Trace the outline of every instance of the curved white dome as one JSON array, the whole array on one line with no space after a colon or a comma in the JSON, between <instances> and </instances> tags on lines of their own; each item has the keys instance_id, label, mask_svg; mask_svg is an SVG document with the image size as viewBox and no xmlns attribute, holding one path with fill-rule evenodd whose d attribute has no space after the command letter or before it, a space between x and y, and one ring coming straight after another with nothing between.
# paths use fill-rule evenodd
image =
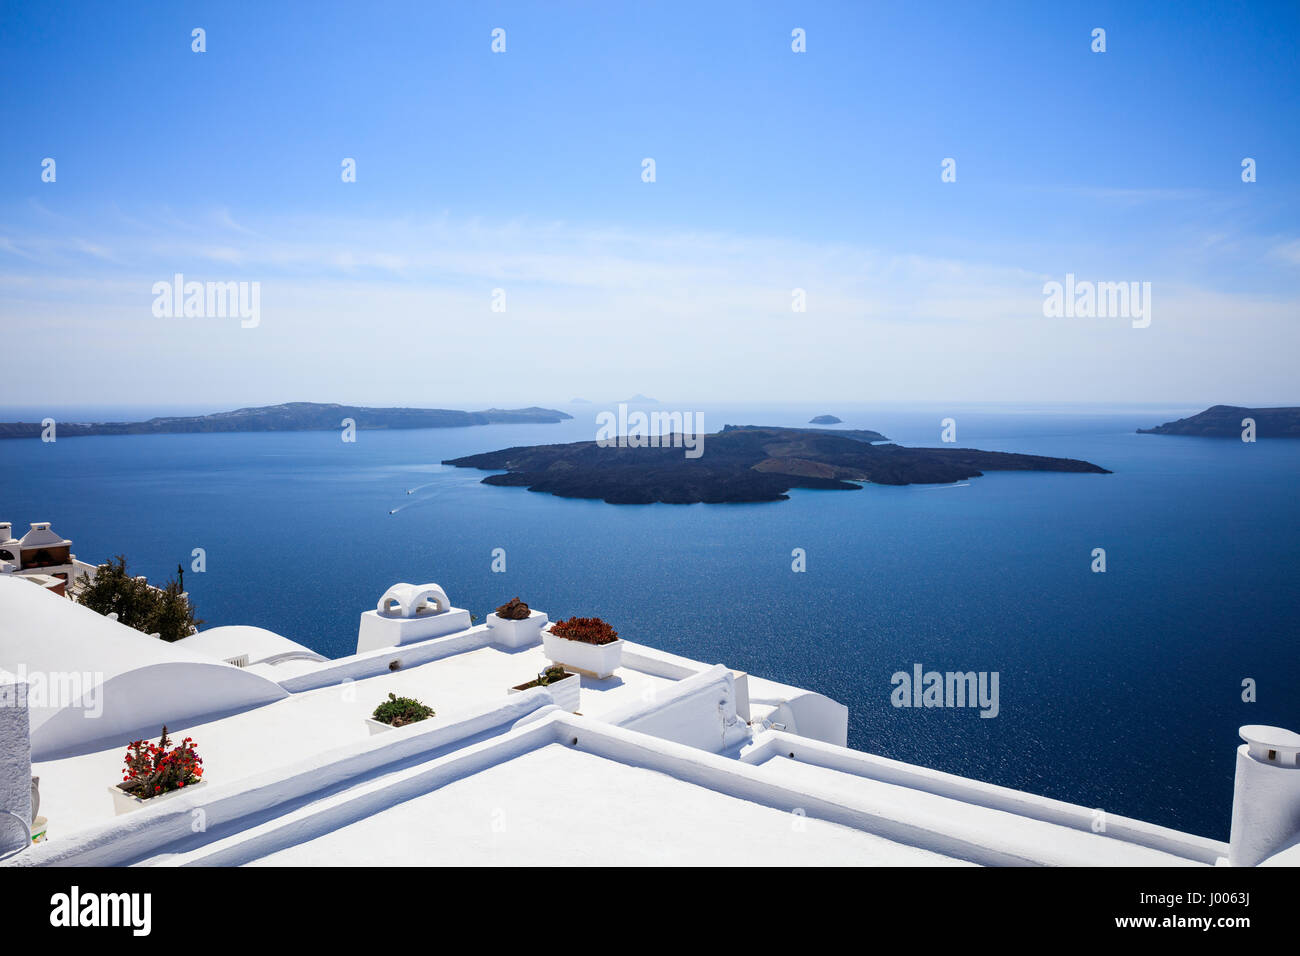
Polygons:
<instances>
[{"instance_id":1,"label":"curved white dome","mask_svg":"<svg viewBox=\"0 0 1300 956\"><path fill-rule=\"evenodd\" d=\"M144 634L19 578L0 576L0 666L28 680L32 757L45 760L118 740L123 744L146 735L156 736L163 723L174 726L201 716L235 712L285 697L288 693L273 681L174 644Z\"/></svg>"},{"instance_id":2,"label":"curved white dome","mask_svg":"<svg viewBox=\"0 0 1300 956\"><path fill-rule=\"evenodd\" d=\"M217 660L229 662L241 658L241 666L249 666L260 663L297 659L321 662L327 660L324 656L288 638L264 628L250 625L226 625L203 630L178 641L173 645Z\"/></svg>"}]
</instances>

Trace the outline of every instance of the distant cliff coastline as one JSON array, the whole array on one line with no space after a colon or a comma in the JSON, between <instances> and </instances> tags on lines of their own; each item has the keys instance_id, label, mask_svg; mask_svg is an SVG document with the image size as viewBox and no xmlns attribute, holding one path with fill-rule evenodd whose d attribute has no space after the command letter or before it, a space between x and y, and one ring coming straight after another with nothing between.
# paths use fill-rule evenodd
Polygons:
<instances>
[{"instance_id":1,"label":"distant cliff coastline","mask_svg":"<svg viewBox=\"0 0 1300 956\"><path fill-rule=\"evenodd\" d=\"M383 408L300 402L242 409L208 415L183 417L159 417L141 422L113 422L97 423L57 422L58 438L98 435L337 430L345 417L355 420L357 430L439 428L508 423L556 423L573 417L561 411L536 407L510 410L494 409L473 412L441 409ZM41 423L10 422L0 424L0 439L38 438L43 434Z\"/></svg>"},{"instance_id":2,"label":"distant cliff coastline","mask_svg":"<svg viewBox=\"0 0 1300 956\"><path fill-rule=\"evenodd\" d=\"M562 497L600 499L612 504L760 502L786 499L791 488L848 490L859 488L861 482L895 485L956 482L998 470L1067 472L1109 474L1107 470L1086 461L954 448L911 448L874 442L884 437L875 432L740 426L726 426L721 433L700 436L702 455L688 458L680 446L626 447L587 442L511 448L442 462L453 466L505 472L484 477L483 484L521 487Z\"/></svg>"},{"instance_id":3,"label":"distant cliff coastline","mask_svg":"<svg viewBox=\"0 0 1300 956\"><path fill-rule=\"evenodd\" d=\"M1146 434L1241 438L1246 426L1242 424L1244 419L1252 419L1255 424L1255 437L1260 438L1300 438L1300 407L1251 408L1238 406L1215 405L1195 415L1147 429L1137 429L1138 434Z\"/></svg>"}]
</instances>

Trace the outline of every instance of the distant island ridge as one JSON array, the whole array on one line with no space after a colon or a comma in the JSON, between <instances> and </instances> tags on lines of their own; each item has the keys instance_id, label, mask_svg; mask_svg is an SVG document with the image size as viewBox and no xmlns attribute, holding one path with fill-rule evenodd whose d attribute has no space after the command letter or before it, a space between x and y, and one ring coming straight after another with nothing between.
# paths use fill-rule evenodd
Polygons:
<instances>
[{"instance_id":1,"label":"distant island ridge","mask_svg":"<svg viewBox=\"0 0 1300 956\"><path fill-rule=\"evenodd\" d=\"M842 419L830 414L823 414L815 417L810 420L809 424L821 425L838 424L842 423Z\"/></svg>"},{"instance_id":2,"label":"distant island ridge","mask_svg":"<svg viewBox=\"0 0 1300 956\"><path fill-rule=\"evenodd\" d=\"M1174 435L1208 437L1241 438L1244 428L1243 419L1249 418L1255 422L1255 433L1257 438L1300 438L1300 407L1251 408L1239 406L1215 405L1195 415L1147 429L1137 429L1138 434Z\"/></svg>"},{"instance_id":3,"label":"distant island ridge","mask_svg":"<svg viewBox=\"0 0 1300 956\"><path fill-rule=\"evenodd\" d=\"M1036 471L1110 474L1108 470L1087 461L957 448L910 448L878 441L885 437L876 432L727 425L721 432L703 436L703 455L688 459L681 448L663 442L657 447L634 447L586 442L520 447L446 460L445 465L505 472L484 477L483 484L519 487L560 497L602 500L610 504L767 502L785 500L791 488L857 490L863 482L890 485L953 483L991 471Z\"/></svg>"},{"instance_id":4,"label":"distant island ridge","mask_svg":"<svg viewBox=\"0 0 1300 956\"><path fill-rule=\"evenodd\" d=\"M105 435L334 430L340 429L344 418L354 419L357 430L442 428L494 424L551 423L572 419L571 415L561 411L537 407L467 411L397 407L383 408L320 403L296 402L198 416L158 417L140 422L57 422L57 437ZM0 439L38 438L44 428L40 423L10 422L0 424Z\"/></svg>"}]
</instances>

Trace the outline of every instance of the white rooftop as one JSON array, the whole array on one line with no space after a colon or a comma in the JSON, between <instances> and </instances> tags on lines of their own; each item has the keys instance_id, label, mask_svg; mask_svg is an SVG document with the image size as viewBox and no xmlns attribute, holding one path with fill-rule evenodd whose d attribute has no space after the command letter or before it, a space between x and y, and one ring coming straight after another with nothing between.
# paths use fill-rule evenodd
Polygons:
<instances>
[{"instance_id":1,"label":"white rooftop","mask_svg":"<svg viewBox=\"0 0 1300 956\"><path fill-rule=\"evenodd\" d=\"M45 589L10 575L0 575L0 668L31 677L30 746L37 758L83 750L98 740L117 738L124 743L169 721L179 723L189 718L257 706L288 695L273 681L141 633Z\"/></svg>"},{"instance_id":2,"label":"white rooftop","mask_svg":"<svg viewBox=\"0 0 1300 956\"><path fill-rule=\"evenodd\" d=\"M18 542L24 550L41 547L62 546L70 546L72 542L68 539L64 539L51 530L50 522L35 522L30 525L30 529Z\"/></svg>"},{"instance_id":3,"label":"white rooftop","mask_svg":"<svg viewBox=\"0 0 1300 956\"><path fill-rule=\"evenodd\" d=\"M40 777L41 815L48 818L48 841L0 859L7 865L700 864L767 865L1214 865L1229 858L1230 844L1110 815L1099 828L1095 810L946 774L846 748L847 709L819 694L623 640L612 676L511 693L564 651L540 642L546 616L446 630L461 620L437 585L405 586L390 594L397 624L376 627L374 610L361 613L358 654L331 661L263 628L218 627L167 647L35 587L22 594L0 581L0 668L11 671L26 658L61 667L100 667L144 697L166 691L171 709L179 696L218 684L228 698L212 717L156 712L174 737L193 736L205 766L204 784L118 815L111 794L129 737L82 726L82 739L58 754L38 752L30 773ZM1287 812L1267 802L1300 782L1300 768L1238 754L1248 774L1269 775L1257 789L1266 796L1245 808L1252 862L1284 860ZM402 728L378 728L366 718L390 694L417 698L435 708L435 716ZM1254 739L1291 740L1274 728L1250 728ZM427 594L437 594L437 613L413 612ZM246 699L252 686L277 692L263 701ZM105 718L127 705L119 698L105 701ZM194 833L192 811L200 808L207 826ZM0 761L13 757L0 726ZM1283 819L1278 835L1255 821ZM246 669L222 662L247 655ZM255 683L236 686L227 674Z\"/></svg>"},{"instance_id":4,"label":"white rooftop","mask_svg":"<svg viewBox=\"0 0 1300 956\"><path fill-rule=\"evenodd\" d=\"M243 658L241 666L261 663L276 664L291 660L325 661L323 656L307 647L264 628L247 625L226 625L199 631L174 643L178 648L222 661Z\"/></svg>"}]
</instances>

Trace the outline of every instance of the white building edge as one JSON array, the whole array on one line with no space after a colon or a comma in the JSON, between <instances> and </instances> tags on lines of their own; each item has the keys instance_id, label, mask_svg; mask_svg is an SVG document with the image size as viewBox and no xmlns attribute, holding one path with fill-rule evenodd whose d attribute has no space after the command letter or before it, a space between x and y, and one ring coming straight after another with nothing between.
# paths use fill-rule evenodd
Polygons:
<instances>
[{"instance_id":1,"label":"white building edge","mask_svg":"<svg viewBox=\"0 0 1300 956\"><path fill-rule=\"evenodd\" d=\"M474 626L437 585L397 585L361 617L357 654L332 661L260 627L220 627L168 645L11 576L0 576L0 865L728 864L735 865L1297 865L1300 861L1300 736L1274 727L1243 727L1228 844L846 748L847 708L821 695L624 641L610 677L580 674L576 714L569 685L509 692L545 668L544 614ZM194 737L206 771L203 784L117 815L112 793L128 740L157 734L165 722L172 737ZM390 692L433 705L436 717L379 733L365 720ZM27 823L45 820L47 839L32 844Z\"/></svg>"}]
</instances>

